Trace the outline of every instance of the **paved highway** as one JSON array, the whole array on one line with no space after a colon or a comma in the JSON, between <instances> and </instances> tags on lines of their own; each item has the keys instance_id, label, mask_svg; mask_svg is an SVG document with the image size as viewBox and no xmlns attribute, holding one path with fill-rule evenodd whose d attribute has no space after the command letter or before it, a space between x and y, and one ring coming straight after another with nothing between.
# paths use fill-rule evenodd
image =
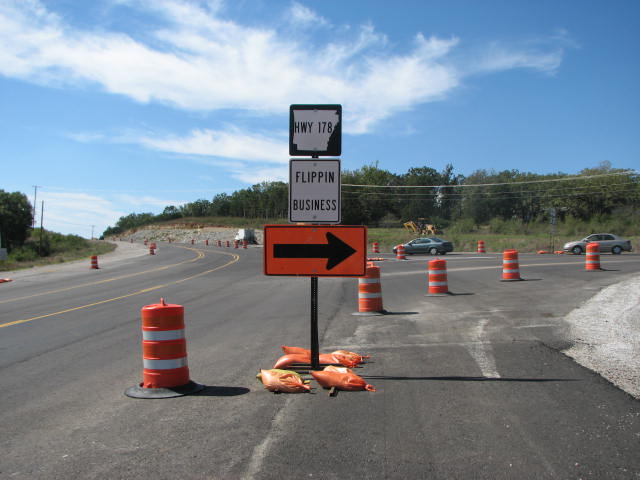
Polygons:
<instances>
[{"instance_id":1,"label":"paved highway","mask_svg":"<svg viewBox=\"0 0 640 480\"><path fill-rule=\"evenodd\" d=\"M71 267L49 267L0 286L0 450L0 478L37 479L65 478L198 479L369 478L375 479L470 478L640 478L640 402L561 353L570 343L563 317L605 287L640 273L640 255L601 256L604 271L585 272L584 256L520 255L522 282L501 282L500 255L455 254L446 256L451 296L427 297L427 255L381 262L385 316L357 316L357 279L323 278L319 280L320 351L344 348L373 356L358 372L377 388L377 392L341 392L334 398L318 387L310 395L269 394L254 377L260 368L270 368L280 355L280 345L309 346L309 278L263 276L261 247L240 250L161 243L157 256L144 255L110 263L95 271L82 264ZM140 307L160 300L184 305L191 379L207 386L200 394L175 399L143 400L125 397L124 390L142 381Z\"/></svg>"}]
</instances>

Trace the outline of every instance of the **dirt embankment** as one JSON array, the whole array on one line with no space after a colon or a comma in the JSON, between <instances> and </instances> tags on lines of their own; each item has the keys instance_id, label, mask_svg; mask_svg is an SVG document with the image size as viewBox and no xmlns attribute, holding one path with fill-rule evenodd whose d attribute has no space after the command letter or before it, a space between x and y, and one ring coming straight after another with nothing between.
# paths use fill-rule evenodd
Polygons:
<instances>
[{"instance_id":1,"label":"dirt embankment","mask_svg":"<svg viewBox=\"0 0 640 480\"><path fill-rule=\"evenodd\" d=\"M229 227L197 225L174 224L163 226L150 226L128 231L121 235L107 238L107 240L116 240L142 242L145 240L151 241L164 242L188 243L193 239L195 243L203 243L206 239L211 243L219 240L224 242L231 241L235 239L239 229L234 227ZM254 229L255 236L258 244L263 244L263 231L260 229Z\"/></svg>"}]
</instances>

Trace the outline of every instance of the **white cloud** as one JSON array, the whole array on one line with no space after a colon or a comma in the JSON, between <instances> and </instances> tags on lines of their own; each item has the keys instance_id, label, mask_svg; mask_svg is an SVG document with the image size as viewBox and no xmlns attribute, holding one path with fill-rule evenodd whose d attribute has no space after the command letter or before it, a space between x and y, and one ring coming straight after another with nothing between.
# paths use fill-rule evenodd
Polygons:
<instances>
[{"instance_id":1,"label":"white cloud","mask_svg":"<svg viewBox=\"0 0 640 480\"><path fill-rule=\"evenodd\" d=\"M180 205L188 202L184 200L173 200L161 199L156 197L125 194L117 194L115 197L119 203L123 203L137 210L142 209L151 209L155 211L159 208L162 209L167 206L172 205Z\"/></svg>"},{"instance_id":2,"label":"white cloud","mask_svg":"<svg viewBox=\"0 0 640 480\"><path fill-rule=\"evenodd\" d=\"M38 192L37 222L39 226L41 211L41 200L44 200L44 216L43 223L46 230L62 233L77 233L87 238L91 236L92 224L95 236L99 236L109 225L114 225L119 218L127 213L111 201L99 196L78 192L52 192L45 189Z\"/></svg>"},{"instance_id":3,"label":"white cloud","mask_svg":"<svg viewBox=\"0 0 640 480\"><path fill-rule=\"evenodd\" d=\"M291 7L289 12L290 18L292 22L304 25L311 25L318 26L327 25L329 22L324 18L315 13L314 11L307 7L297 2L294 2Z\"/></svg>"},{"instance_id":4,"label":"white cloud","mask_svg":"<svg viewBox=\"0 0 640 480\"><path fill-rule=\"evenodd\" d=\"M264 114L286 114L290 103L342 103L345 111L344 133L369 133L379 121L420 104L445 98L460 85L466 74L523 68L552 73L559 67L563 51L549 47L519 50L494 46L468 62L475 63L475 67L455 65L450 59L452 50L458 46L459 39L417 36L413 48L405 53L395 53L387 48L387 39L370 25L364 25L349 38L329 25L328 43L299 40L272 27L249 27L221 18L221 2L200 3L174 0L136 1L121 2L120 9L137 8L141 16L153 14L162 17L163 25L129 34L99 29L80 30L49 11L36 0L0 0L0 74L46 84L98 85L107 92L126 96L143 103L156 102L187 110L206 111L237 109ZM205 130L191 137L192 149L223 146L232 156L245 154ZM296 21L321 21L320 17L306 6L294 2L289 14ZM149 146L180 149L180 139L162 144L149 140Z\"/></svg>"},{"instance_id":5,"label":"white cloud","mask_svg":"<svg viewBox=\"0 0 640 480\"><path fill-rule=\"evenodd\" d=\"M240 165L240 168L232 167L231 176L238 180L252 185L267 181L276 181L289 182L289 174L288 159L287 161L287 165L268 167L253 168L252 166L248 166Z\"/></svg>"},{"instance_id":6,"label":"white cloud","mask_svg":"<svg viewBox=\"0 0 640 480\"><path fill-rule=\"evenodd\" d=\"M249 133L245 133L234 127L230 127L227 131L216 131L207 129L199 130L194 130L186 136L181 136L172 135L167 137L147 136L139 137L136 141L149 148L166 152L188 155L195 155L213 157L220 157L255 162L287 163L289 158L288 153L288 137L283 137L279 140L274 140L271 136Z\"/></svg>"}]
</instances>

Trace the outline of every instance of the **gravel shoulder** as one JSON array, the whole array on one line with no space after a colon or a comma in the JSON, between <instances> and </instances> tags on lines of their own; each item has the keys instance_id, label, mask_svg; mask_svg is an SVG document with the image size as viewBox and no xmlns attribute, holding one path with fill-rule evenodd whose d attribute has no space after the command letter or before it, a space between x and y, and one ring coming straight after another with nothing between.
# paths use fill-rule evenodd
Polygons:
<instances>
[{"instance_id":1,"label":"gravel shoulder","mask_svg":"<svg viewBox=\"0 0 640 480\"><path fill-rule=\"evenodd\" d=\"M580 307L569 313L564 320L570 324L570 337L574 344L563 352L578 363L596 372L634 397L640 400L640 275L605 288Z\"/></svg>"}]
</instances>

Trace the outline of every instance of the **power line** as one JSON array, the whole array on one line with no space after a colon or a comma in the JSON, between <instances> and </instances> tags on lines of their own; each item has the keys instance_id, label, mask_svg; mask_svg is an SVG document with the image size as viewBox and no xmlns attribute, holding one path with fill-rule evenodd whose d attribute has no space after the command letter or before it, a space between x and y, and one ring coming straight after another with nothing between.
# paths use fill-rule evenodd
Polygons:
<instances>
[{"instance_id":1,"label":"power line","mask_svg":"<svg viewBox=\"0 0 640 480\"><path fill-rule=\"evenodd\" d=\"M447 188L458 187L462 188L495 186L510 185L521 185L539 183L561 182L582 180L605 177L627 175L636 175L639 173L634 170L628 170L621 172L611 173L595 175L567 177L552 179L538 180L534 180L518 182L491 183L485 184L463 184L441 185L377 185L355 184L347 184L343 183L342 186L364 188Z\"/></svg>"}]
</instances>

